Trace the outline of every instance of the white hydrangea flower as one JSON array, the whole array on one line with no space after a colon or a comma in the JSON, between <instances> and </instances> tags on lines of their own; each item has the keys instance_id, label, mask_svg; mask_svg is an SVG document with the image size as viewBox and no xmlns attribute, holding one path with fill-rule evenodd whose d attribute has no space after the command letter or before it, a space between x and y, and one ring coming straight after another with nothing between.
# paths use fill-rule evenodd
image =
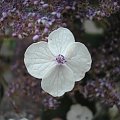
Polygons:
<instances>
[{"instance_id":1,"label":"white hydrangea flower","mask_svg":"<svg viewBox=\"0 0 120 120\"><path fill-rule=\"evenodd\" d=\"M19 119L22 120L29 120L26 118L21 118L23 119Z\"/></svg>"},{"instance_id":2,"label":"white hydrangea flower","mask_svg":"<svg viewBox=\"0 0 120 120\"><path fill-rule=\"evenodd\" d=\"M28 47L25 53L24 62L29 73L36 78L42 78L41 86L43 90L55 97L60 96L62 96L65 92L70 91L73 89L75 82L80 80L84 77L86 72L90 70L92 59L91 61L91 56L88 50L85 45L79 42L75 42L74 36L73 35L71 31L66 28L62 28L62 27L54 31L50 33L50 34L48 37L48 42L40 41L42 42L34 43Z\"/></svg>"},{"instance_id":3,"label":"white hydrangea flower","mask_svg":"<svg viewBox=\"0 0 120 120\"><path fill-rule=\"evenodd\" d=\"M75 104L77 105L72 105L70 109L70 111L68 111L67 116L67 120L92 120L93 119L93 115L90 109L84 106L79 105L81 104Z\"/></svg>"},{"instance_id":4,"label":"white hydrangea flower","mask_svg":"<svg viewBox=\"0 0 120 120\"><path fill-rule=\"evenodd\" d=\"M22 118L19 120L29 120L26 118ZM14 120L16 119L11 119L11 118L8 120Z\"/></svg>"},{"instance_id":5,"label":"white hydrangea flower","mask_svg":"<svg viewBox=\"0 0 120 120\"><path fill-rule=\"evenodd\" d=\"M85 20L83 26L86 33L91 34L103 34L104 33L103 28L98 28L93 21L89 20Z\"/></svg>"}]
</instances>

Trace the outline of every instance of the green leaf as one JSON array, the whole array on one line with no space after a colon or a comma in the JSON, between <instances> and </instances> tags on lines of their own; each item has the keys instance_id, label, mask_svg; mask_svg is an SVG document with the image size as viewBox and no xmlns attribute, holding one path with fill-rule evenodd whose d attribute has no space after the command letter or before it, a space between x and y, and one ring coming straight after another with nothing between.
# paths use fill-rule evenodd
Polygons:
<instances>
[{"instance_id":1,"label":"green leaf","mask_svg":"<svg viewBox=\"0 0 120 120\"><path fill-rule=\"evenodd\" d=\"M104 39L103 35L97 35L85 34L84 37L85 42L89 43L90 45L94 47L99 47L102 43L103 45Z\"/></svg>"}]
</instances>

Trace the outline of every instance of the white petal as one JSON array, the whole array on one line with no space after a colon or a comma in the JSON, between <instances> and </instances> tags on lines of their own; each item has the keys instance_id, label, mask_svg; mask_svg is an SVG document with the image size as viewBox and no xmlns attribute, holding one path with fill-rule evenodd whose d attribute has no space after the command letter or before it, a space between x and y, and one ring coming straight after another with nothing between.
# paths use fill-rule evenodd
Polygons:
<instances>
[{"instance_id":1,"label":"white petal","mask_svg":"<svg viewBox=\"0 0 120 120\"><path fill-rule=\"evenodd\" d=\"M50 51L48 47L48 46L47 42L45 42L41 41L43 42L34 43L28 47L25 53L24 60L24 62L29 73L33 76L37 78L42 78L47 71L53 66L55 65L54 57Z\"/></svg>"},{"instance_id":2,"label":"white petal","mask_svg":"<svg viewBox=\"0 0 120 120\"><path fill-rule=\"evenodd\" d=\"M84 106L83 106L82 110L83 108L83 113L81 119L82 120L92 120L93 118L93 114L90 109Z\"/></svg>"},{"instance_id":3,"label":"white petal","mask_svg":"<svg viewBox=\"0 0 120 120\"><path fill-rule=\"evenodd\" d=\"M82 106L79 104L75 104L71 106L71 110L82 111Z\"/></svg>"},{"instance_id":4,"label":"white petal","mask_svg":"<svg viewBox=\"0 0 120 120\"><path fill-rule=\"evenodd\" d=\"M75 104L77 105L72 105L70 110L67 114L67 120L82 120L80 118L83 114L83 108L82 110L83 107L79 104Z\"/></svg>"},{"instance_id":5,"label":"white petal","mask_svg":"<svg viewBox=\"0 0 120 120\"><path fill-rule=\"evenodd\" d=\"M89 20L86 20L83 25L85 26L83 26L84 28L86 33L91 34L102 34L104 32L102 28L97 28L94 22Z\"/></svg>"},{"instance_id":6,"label":"white petal","mask_svg":"<svg viewBox=\"0 0 120 120\"><path fill-rule=\"evenodd\" d=\"M48 70L50 71L43 77L41 84L43 90L55 97L62 96L65 92L70 91L73 89L74 85L73 77L73 73L67 66L63 65L57 65L54 67L50 69L52 70Z\"/></svg>"},{"instance_id":7,"label":"white petal","mask_svg":"<svg viewBox=\"0 0 120 120\"><path fill-rule=\"evenodd\" d=\"M69 44L76 42L75 41L74 37L71 31L66 28L61 28L63 27L59 28L56 30L53 31L53 33L52 31L48 37L48 44L49 48L54 55L56 55L60 54L64 55L64 52Z\"/></svg>"},{"instance_id":8,"label":"white petal","mask_svg":"<svg viewBox=\"0 0 120 120\"><path fill-rule=\"evenodd\" d=\"M73 70L75 79L75 81L79 81L80 80L84 77L86 72L89 71L90 67L91 69L91 65L92 59L91 61L91 56L87 48L84 44L77 42L72 44L71 44L66 51L66 52L65 56L67 60L66 64L70 67L68 68L72 68L70 69Z\"/></svg>"},{"instance_id":9,"label":"white petal","mask_svg":"<svg viewBox=\"0 0 120 120\"><path fill-rule=\"evenodd\" d=\"M67 117L66 115L67 119L68 120L83 120L77 117L80 116L78 117L82 116L81 113L81 111L77 110L79 111L75 110L77 111L71 110L67 113Z\"/></svg>"}]
</instances>

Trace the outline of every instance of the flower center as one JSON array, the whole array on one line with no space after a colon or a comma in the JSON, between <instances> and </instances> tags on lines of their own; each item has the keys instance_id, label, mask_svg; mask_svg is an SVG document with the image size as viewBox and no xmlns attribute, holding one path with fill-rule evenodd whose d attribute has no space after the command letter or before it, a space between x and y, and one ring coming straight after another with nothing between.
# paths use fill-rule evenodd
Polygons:
<instances>
[{"instance_id":1,"label":"flower center","mask_svg":"<svg viewBox=\"0 0 120 120\"><path fill-rule=\"evenodd\" d=\"M62 55L60 53L56 58L56 62L57 60L58 64L63 64L68 61L65 60L65 57Z\"/></svg>"}]
</instances>

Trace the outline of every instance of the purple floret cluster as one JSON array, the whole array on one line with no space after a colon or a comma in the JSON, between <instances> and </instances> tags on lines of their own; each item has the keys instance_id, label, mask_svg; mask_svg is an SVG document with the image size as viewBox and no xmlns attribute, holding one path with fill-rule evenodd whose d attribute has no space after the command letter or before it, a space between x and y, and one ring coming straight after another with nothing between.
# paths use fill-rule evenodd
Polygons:
<instances>
[{"instance_id":1,"label":"purple floret cluster","mask_svg":"<svg viewBox=\"0 0 120 120\"><path fill-rule=\"evenodd\" d=\"M0 34L5 35L9 35L21 39L32 36L33 41L40 39L46 40L49 33L54 29L61 26L67 26L69 20L65 19L66 13L71 13L71 19L72 19L76 18L81 20L82 22L84 18L91 19L91 20L96 19L100 20L105 17L109 17L113 12L119 11L120 7L119 1L109 0L110 1L104 0L99 0L96 5L95 3L90 1L90 0L83 1L76 0L70 1L72 0L59 0L55 1L51 0L4 0L0 1Z\"/></svg>"}]
</instances>

